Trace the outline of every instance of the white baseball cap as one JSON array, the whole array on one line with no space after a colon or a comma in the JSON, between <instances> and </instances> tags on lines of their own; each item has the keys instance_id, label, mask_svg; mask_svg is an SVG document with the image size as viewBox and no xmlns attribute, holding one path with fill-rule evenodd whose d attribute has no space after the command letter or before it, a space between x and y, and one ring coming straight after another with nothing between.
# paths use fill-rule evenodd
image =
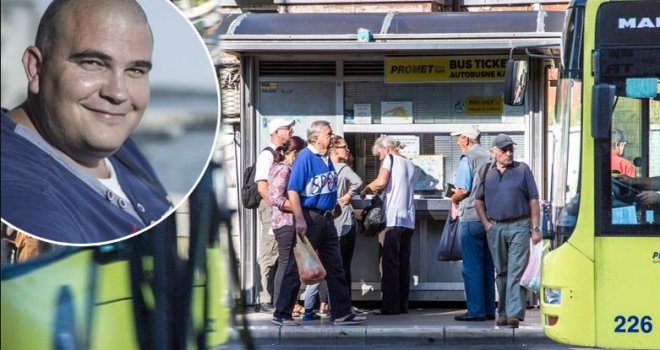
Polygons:
<instances>
[{"instance_id":1,"label":"white baseball cap","mask_svg":"<svg viewBox=\"0 0 660 350\"><path fill-rule=\"evenodd\" d=\"M282 118L276 118L272 120L271 120L268 125L268 131L270 135L274 134L278 129L285 127L290 127L294 125L295 125L295 120L286 120Z\"/></svg>"},{"instance_id":2,"label":"white baseball cap","mask_svg":"<svg viewBox=\"0 0 660 350\"><path fill-rule=\"evenodd\" d=\"M476 125L468 125L458 130L451 133L451 136L457 136L462 135L474 140L478 138L480 134L480 130L478 129Z\"/></svg>"}]
</instances>

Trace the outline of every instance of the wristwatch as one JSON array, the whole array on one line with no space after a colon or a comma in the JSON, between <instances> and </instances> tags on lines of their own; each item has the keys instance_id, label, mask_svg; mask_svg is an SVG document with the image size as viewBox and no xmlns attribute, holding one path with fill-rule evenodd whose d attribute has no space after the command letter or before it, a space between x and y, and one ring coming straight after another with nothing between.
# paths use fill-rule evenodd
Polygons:
<instances>
[{"instance_id":1,"label":"wristwatch","mask_svg":"<svg viewBox=\"0 0 660 350\"><path fill-rule=\"evenodd\" d=\"M541 230L539 226L535 226L529 231L536 232L541 232Z\"/></svg>"}]
</instances>

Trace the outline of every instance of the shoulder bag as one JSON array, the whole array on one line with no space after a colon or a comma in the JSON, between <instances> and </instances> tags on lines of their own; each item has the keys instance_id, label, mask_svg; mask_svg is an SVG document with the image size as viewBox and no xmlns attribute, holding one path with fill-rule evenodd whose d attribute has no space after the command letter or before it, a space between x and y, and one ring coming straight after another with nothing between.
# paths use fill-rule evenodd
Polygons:
<instances>
[{"instance_id":1,"label":"shoulder bag","mask_svg":"<svg viewBox=\"0 0 660 350\"><path fill-rule=\"evenodd\" d=\"M386 214L383 209L383 204L382 192L381 194L373 196L370 203L363 211L363 221L362 219L363 229L360 231L366 236L371 237L376 235L386 227ZM388 179L388 185L392 175L394 162L392 154L389 155L392 165L390 171L390 175Z\"/></svg>"}]
</instances>

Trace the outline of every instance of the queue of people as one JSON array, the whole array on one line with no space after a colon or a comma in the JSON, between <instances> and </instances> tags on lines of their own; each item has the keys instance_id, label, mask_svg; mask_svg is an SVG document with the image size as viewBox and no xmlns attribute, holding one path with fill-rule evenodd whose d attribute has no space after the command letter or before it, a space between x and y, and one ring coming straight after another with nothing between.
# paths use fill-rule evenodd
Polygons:
<instances>
[{"instance_id":1,"label":"queue of people","mask_svg":"<svg viewBox=\"0 0 660 350\"><path fill-rule=\"evenodd\" d=\"M351 167L351 154L346 140L333 134L330 123L321 120L313 122L307 130L307 142L292 133L294 122L276 118L270 122L271 145L261 153L257 162L258 175L268 168L267 176L257 175L260 192L265 199L259 215L267 211L269 220L262 214L263 238L271 231L279 258L272 290L274 309L272 323L281 326L301 325L294 317L300 314L298 300L301 284L293 253L297 240L306 236L315 248L326 271L327 299L330 317L337 325L352 325L365 323L367 316L351 305L351 263L355 247L357 228L351 198L358 194L363 198L370 194L383 195L384 228L378 235L379 268L381 277L382 307L374 313L385 315L395 315L408 312L411 272L411 243L415 227L414 179L415 168L411 160L401 154L402 144L391 136L381 136L373 143L372 152L381 162L377 177L363 187L363 181ZM518 283L528 260L530 236L533 242L540 241L539 193L530 169L525 163L513 161L515 142L505 134L498 134L489 150L480 145L480 130L475 126L469 126L452 133L462 154L456 173L456 190L450 199L460 220L460 237L463 249L463 273L468 311L456 317L456 321L476 321L495 320L498 326L518 327L525 314L526 290ZM314 311L315 298L320 285L307 287L303 322L321 319ZM495 302L495 285L499 293L499 304Z\"/></svg>"}]
</instances>

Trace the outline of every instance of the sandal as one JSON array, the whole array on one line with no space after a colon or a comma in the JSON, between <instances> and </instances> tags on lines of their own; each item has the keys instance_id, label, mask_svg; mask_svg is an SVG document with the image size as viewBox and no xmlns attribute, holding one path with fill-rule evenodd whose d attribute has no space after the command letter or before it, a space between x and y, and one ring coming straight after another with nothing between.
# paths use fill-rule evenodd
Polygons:
<instances>
[{"instance_id":1,"label":"sandal","mask_svg":"<svg viewBox=\"0 0 660 350\"><path fill-rule=\"evenodd\" d=\"M347 316L342 320L335 320L333 323L338 326L343 325L359 325L365 323L368 319L364 316L359 316L355 314L351 314Z\"/></svg>"},{"instance_id":2,"label":"sandal","mask_svg":"<svg viewBox=\"0 0 660 350\"><path fill-rule=\"evenodd\" d=\"M303 314L304 310L304 306L303 308L300 304L296 304L292 312L292 316L295 317L299 317Z\"/></svg>"},{"instance_id":3,"label":"sandal","mask_svg":"<svg viewBox=\"0 0 660 350\"><path fill-rule=\"evenodd\" d=\"M324 302L321 302L319 310L318 314L325 315L329 314L329 307L328 303Z\"/></svg>"}]
</instances>

